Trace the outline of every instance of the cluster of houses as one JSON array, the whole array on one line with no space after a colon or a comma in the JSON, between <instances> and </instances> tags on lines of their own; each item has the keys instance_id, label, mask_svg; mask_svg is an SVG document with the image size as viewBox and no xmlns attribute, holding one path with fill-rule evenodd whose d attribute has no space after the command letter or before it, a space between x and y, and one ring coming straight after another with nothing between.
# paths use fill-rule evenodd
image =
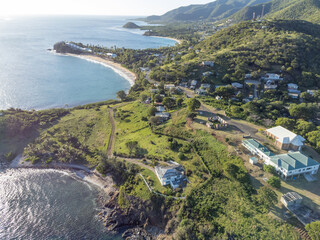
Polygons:
<instances>
[{"instance_id":1,"label":"cluster of houses","mask_svg":"<svg viewBox=\"0 0 320 240\"><path fill-rule=\"evenodd\" d=\"M173 189L175 189L179 187L183 187L185 186L187 182L187 178L185 175L184 168L179 164L175 162L171 161L170 162L171 164L167 166L156 166L155 169L156 174L161 184L161 185L166 186L170 185Z\"/></svg>"},{"instance_id":2,"label":"cluster of houses","mask_svg":"<svg viewBox=\"0 0 320 240\"><path fill-rule=\"evenodd\" d=\"M278 126L273 128L266 130L266 134L273 139L274 139L278 148L289 151L288 153L284 154L275 155L267 148L257 141L253 139L247 139L242 142L242 145L254 155L255 155L264 161L264 164L273 166L278 174L285 179L287 179L287 177L291 177L303 175L308 179L312 179L312 175L317 174L320 164L316 161L300 152L301 148L304 144L305 140L304 138L280 126ZM257 161L257 158L251 158L250 160L254 165Z\"/></svg>"},{"instance_id":3,"label":"cluster of houses","mask_svg":"<svg viewBox=\"0 0 320 240\"><path fill-rule=\"evenodd\" d=\"M271 73L266 73L264 77L263 75L260 79L260 81L264 83L264 90L268 90L277 89L280 82L284 80L279 74ZM293 83L288 83L287 86L288 96L293 99L299 99L301 92L301 91L297 89L299 88L297 84ZM245 77L246 81L247 80L252 78L251 74L246 74Z\"/></svg>"}]
</instances>

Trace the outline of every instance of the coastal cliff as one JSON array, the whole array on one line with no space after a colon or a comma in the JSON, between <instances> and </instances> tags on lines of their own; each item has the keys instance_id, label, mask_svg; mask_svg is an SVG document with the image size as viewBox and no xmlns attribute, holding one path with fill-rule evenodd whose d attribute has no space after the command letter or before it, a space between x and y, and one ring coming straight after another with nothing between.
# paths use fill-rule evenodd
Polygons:
<instances>
[{"instance_id":1,"label":"coastal cliff","mask_svg":"<svg viewBox=\"0 0 320 240\"><path fill-rule=\"evenodd\" d=\"M165 207L161 207L163 199L160 199L156 196L149 201L144 201L138 198L131 196L126 196L130 205L124 208L120 206L118 202L119 192L110 193L111 198L105 203L105 207L99 214L100 219L103 220L104 224L108 230L117 232L124 229L128 229L123 233L123 238L128 239L140 239L151 240L156 239L157 235L171 232L167 226L168 221L174 217Z\"/></svg>"}]
</instances>

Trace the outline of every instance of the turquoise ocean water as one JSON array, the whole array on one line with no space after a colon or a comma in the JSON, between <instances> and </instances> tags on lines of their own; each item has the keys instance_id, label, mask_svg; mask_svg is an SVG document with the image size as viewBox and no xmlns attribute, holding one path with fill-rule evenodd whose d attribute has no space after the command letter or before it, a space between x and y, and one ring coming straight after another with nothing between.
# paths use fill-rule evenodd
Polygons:
<instances>
[{"instance_id":1,"label":"turquoise ocean water","mask_svg":"<svg viewBox=\"0 0 320 240\"><path fill-rule=\"evenodd\" d=\"M122 27L129 19L125 17L79 16L36 16L31 17L16 17L0 19L0 109L7 109L11 107L26 109L42 109L55 107L72 106L115 98L117 91L130 89L130 83L124 78L111 69L104 66L81 59L70 57L55 55L46 50L52 48L54 43L62 40L79 42L110 47L113 46L138 49L155 48L174 45L175 41L167 39L143 36L143 31L122 29Z\"/></svg>"}]
</instances>

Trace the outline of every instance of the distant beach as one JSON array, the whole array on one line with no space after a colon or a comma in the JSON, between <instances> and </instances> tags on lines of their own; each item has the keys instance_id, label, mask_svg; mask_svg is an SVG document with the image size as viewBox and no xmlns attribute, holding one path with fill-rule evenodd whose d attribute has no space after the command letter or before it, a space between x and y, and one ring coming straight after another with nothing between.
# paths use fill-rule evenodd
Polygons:
<instances>
[{"instance_id":1,"label":"distant beach","mask_svg":"<svg viewBox=\"0 0 320 240\"><path fill-rule=\"evenodd\" d=\"M181 42L183 41L175 38L160 36L149 36L151 37L162 38L171 40L175 41L179 44L183 43Z\"/></svg>"},{"instance_id":2,"label":"distant beach","mask_svg":"<svg viewBox=\"0 0 320 240\"><path fill-rule=\"evenodd\" d=\"M108 59L95 55L73 54L69 53L67 54L63 54L65 55L79 58L87 60L93 62L101 64L112 69L117 73L129 81L130 85L133 86L135 82L136 78L136 74L133 72L124 67L120 64Z\"/></svg>"}]
</instances>

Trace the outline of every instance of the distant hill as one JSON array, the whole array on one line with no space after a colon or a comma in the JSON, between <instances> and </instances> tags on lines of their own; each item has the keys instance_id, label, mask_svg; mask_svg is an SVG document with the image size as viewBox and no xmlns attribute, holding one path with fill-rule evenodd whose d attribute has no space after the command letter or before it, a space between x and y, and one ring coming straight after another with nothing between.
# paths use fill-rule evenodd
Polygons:
<instances>
[{"instance_id":1,"label":"distant hill","mask_svg":"<svg viewBox=\"0 0 320 240\"><path fill-rule=\"evenodd\" d=\"M259 4L264 3L271 0L217 0L207 4L203 4L193 5L182 7L172 10L160 16L155 16L157 15L147 17L145 20L151 22L157 21L161 22L178 21L189 21L208 20L212 21L215 20L219 20L230 16L245 7Z\"/></svg>"},{"instance_id":2,"label":"distant hill","mask_svg":"<svg viewBox=\"0 0 320 240\"><path fill-rule=\"evenodd\" d=\"M270 19L270 18L277 19L297 19L309 21L315 23L320 23L320 0L274 0L267 3L255 5L256 6L247 6L236 13L231 17L237 21L250 20L253 16L254 11L256 16L257 17L261 16L262 12L265 18Z\"/></svg>"},{"instance_id":3,"label":"distant hill","mask_svg":"<svg viewBox=\"0 0 320 240\"><path fill-rule=\"evenodd\" d=\"M123 28L135 29L142 28L136 24L132 22L130 22L126 23L124 26L123 24Z\"/></svg>"}]
</instances>

